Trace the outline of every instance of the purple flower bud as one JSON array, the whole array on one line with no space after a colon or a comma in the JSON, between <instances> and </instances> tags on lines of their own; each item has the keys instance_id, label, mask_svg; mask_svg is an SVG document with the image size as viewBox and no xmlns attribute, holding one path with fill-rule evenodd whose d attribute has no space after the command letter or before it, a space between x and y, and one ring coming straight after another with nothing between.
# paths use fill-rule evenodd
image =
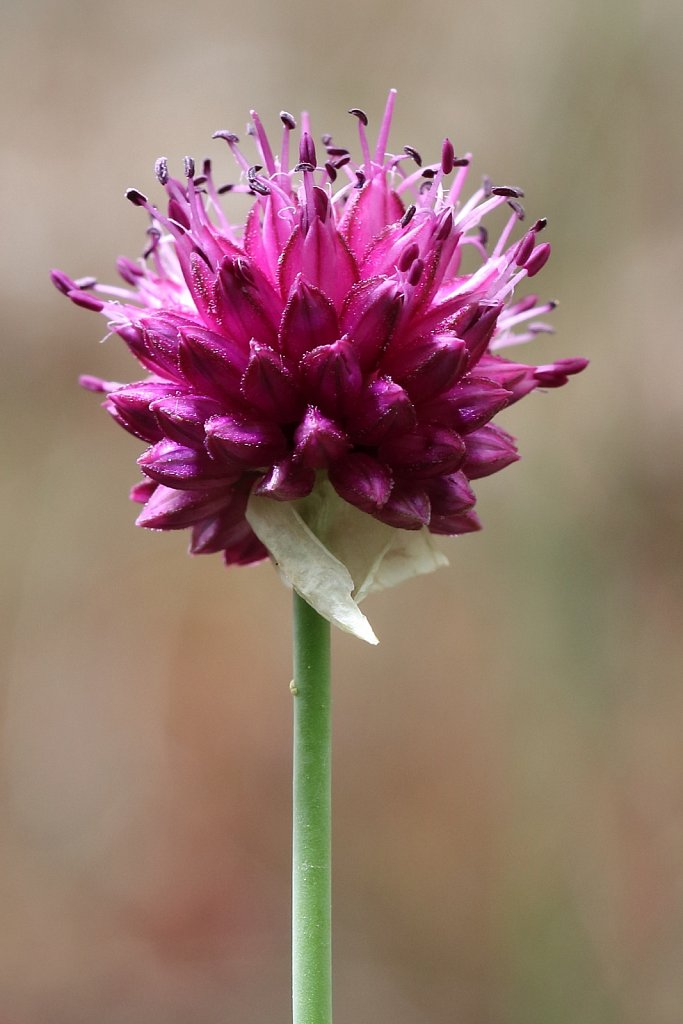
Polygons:
<instances>
[{"instance_id":1,"label":"purple flower bud","mask_svg":"<svg viewBox=\"0 0 683 1024\"><path fill-rule=\"evenodd\" d=\"M387 377L380 377L371 382L361 397L354 419L354 435L359 442L366 445L378 444L391 435L407 433L414 428L417 422L417 414L408 394L399 384Z\"/></svg>"},{"instance_id":2,"label":"purple flower bud","mask_svg":"<svg viewBox=\"0 0 683 1024\"><path fill-rule=\"evenodd\" d=\"M247 469L260 469L267 468L284 457L287 451L287 445L284 435L278 426L265 420L239 419L234 416L222 415L213 417L206 423L207 444L210 453L218 458L223 458L229 467L241 467Z\"/></svg>"},{"instance_id":3,"label":"purple flower bud","mask_svg":"<svg viewBox=\"0 0 683 1024\"><path fill-rule=\"evenodd\" d=\"M185 490L158 485L155 489L136 521L136 525L151 529L168 530L181 529L195 524L219 511L229 499L229 491Z\"/></svg>"},{"instance_id":4,"label":"purple flower bud","mask_svg":"<svg viewBox=\"0 0 683 1024\"><path fill-rule=\"evenodd\" d=\"M542 243L535 248L531 256L527 261L525 265L529 279L536 275L548 261L551 251L551 247L549 243Z\"/></svg>"},{"instance_id":5,"label":"purple flower bud","mask_svg":"<svg viewBox=\"0 0 683 1024\"><path fill-rule=\"evenodd\" d=\"M376 514L382 522L400 529L417 530L429 524L431 516L431 505L427 492L424 487L419 484L408 481L396 481L386 502Z\"/></svg>"},{"instance_id":6,"label":"purple flower bud","mask_svg":"<svg viewBox=\"0 0 683 1024\"><path fill-rule=\"evenodd\" d=\"M122 387L110 393L106 403L107 408L115 419L130 433L147 442L155 442L161 440L164 435L156 416L149 406L159 399L163 399L177 391L173 384L157 381L145 381Z\"/></svg>"},{"instance_id":7,"label":"purple flower bud","mask_svg":"<svg viewBox=\"0 0 683 1024\"><path fill-rule=\"evenodd\" d=\"M149 449L138 458L138 464L144 473L157 483L182 490L195 490L200 489L213 490L219 488L224 489L238 479L239 472L228 474L224 465L216 462L202 449L198 450L178 443L169 439L164 439Z\"/></svg>"},{"instance_id":8,"label":"purple flower bud","mask_svg":"<svg viewBox=\"0 0 683 1024\"><path fill-rule=\"evenodd\" d=\"M311 468L304 466L289 457L274 465L265 475L254 488L254 493L260 495L283 501L295 500L307 496L313 488L315 481L315 471Z\"/></svg>"},{"instance_id":9,"label":"purple flower bud","mask_svg":"<svg viewBox=\"0 0 683 1024\"><path fill-rule=\"evenodd\" d=\"M470 434L465 438L466 450L466 456L462 468L469 479L476 479L490 475L503 469L519 458L514 438L504 430L491 424L487 424L475 432Z\"/></svg>"},{"instance_id":10,"label":"purple flower bud","mask_svg":"<svg viewBox=\"0 0 683 1024\"><path fill-rule=\"evenodd\" d=\"M303 403L301 393L291 372L286 368L280 355L267 346L252 340L250 347L250 356L241 384L242 394L247 402L261 412L275 418L277 422L284 423L297 419L303 407Z\"/></svg>"},{"instance_id":11,"label":"purple flower bud","mask_svg":"<svg viewBox=\"0 0 683 1024\"><path fill-rule=\"evenodd\" d=\"M393 378L402 384L414 402L421 402L450 388L466 369L468 355L465 341L456 337L449 332L443 332L416 339L400 348L396 347L389 352L383 362L383 369L390 373Z\"/></svg>"},{"instance_id":12,"label":"purple flower bud","mask_svg":"<svg viewBox=\"0 0 683 1024\"><path fill-rule=\"evenodd\" d=\"M359 452L345 456L330 467L329 476L330 481L340 497L362 510L372 514L385 505L389 497L392 486L392 476L387 466L365 453Z\"/></svg>"},{"instance_id":13,"label":"purple flower bud","mask_svg":"<svg viewBox=\"0 0 683 1024\"><path fill-rule=\"evenodd\" d=\"M326 417L314 406L309 406L304 417L294 433L295 448L293 453L303 466L315 469L325 468L348 451L350 444L347 434L332 420Z\"/></svg>"},{"instance_id":14,"label":"purple flower bud","mask_svg":"<svg viewBox=\"0 0 683 1024\"><path fill-rule=\"evenodd\" d=\"M301 363L301 368L306 391L312 403L333 419L351 413L356 406L362 385L362 373L356 356L349 340L342 339L332 344L316 348L306 354Z\"/></svg>"},{"instance_id":15,"label":"purple flower bud","mask_svg":"<svg viewBox=\"0 0 683 1024\"><path fill-rule=\"evenodd\" d=\"M219 402L202 395L172 393L166 397L158 398L150 403L150 407L163 434L176 442L195 447L204 443L205 437L205 424L210 417L221 414L221 406Z\"/></svg>"},{"instance_id":16,"label":"purple flower bud","mask_svg":"<svg viewBox=\"0 0 683 1024\"><path fill-rule=\"evenodd\" d=\"M316 347L333 343L340 335L338 320L333 306L323 292L309 284L300 274L291 289L282 319L279 334L279 349L287 359L296 364L305 353Z\"/></svg>"},{"instance_id":17,"label":"purple flower bud","mask_svg":"<svg viewBox=\"0 0 683 1024\"><path fill-rule=\"evenodd\" d=\"M403 293L394 281L377 278L357 285L350 292L342 311L340 324L342 335L348 335L363 372L375 367L381 354L389 343L399 314L403 304Z\"/></svg>"},{"instance_id":18,"label":"purple flower bud","mask_svg":"<svg viewBox=\"0 0 683 1024\"><path fill-rule=\"evenodd\" d=\"M402 474L411 474L416 478L421 479L453 472L461 466L465 453L465 444L459 434L447 428L429 424L421 424L412 432L396 438L389 438L379 446L379 457L394 469Z\"/></svg>"},{"instance_id":19,"label":"purple flower bud","mask_svg":"<svg viewBox=\"0 0 683 1024\"><path fill-rule=\"evenodd\" d=\"M430 498L433 515L448 517L459 514L473 507L476 501L476 497L469 485L467 477L464 472L461 471L433 478L427 482L427 492Z\"/></svg>"}]
</instances>

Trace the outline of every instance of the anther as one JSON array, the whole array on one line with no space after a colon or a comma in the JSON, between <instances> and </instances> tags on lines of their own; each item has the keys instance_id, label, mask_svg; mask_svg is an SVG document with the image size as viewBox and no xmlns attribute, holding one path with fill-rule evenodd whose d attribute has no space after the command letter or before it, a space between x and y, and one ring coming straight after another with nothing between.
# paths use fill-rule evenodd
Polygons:
<instances>
[{"instance_id":1,"label":"anther","mask_svg":"<svg viewBox=\"0 0 683 1024\"><path fill-rule=\"evenodd\" d=\"M307 163L312 165L314 170L317 163L315 146L312 138L308 132L303 132L300 142L300 147L299 158L301 163Z\"/></svg>"},{"instance_id":2,"label":"anther","mask_svg":"<svg viewBox=\"0 0 683 1024\"><path fill-rule=\"evenodd\" d=\"M351 160L350 154L348 154L339 158L335 159L334 166L338 169L340 169L348 164Z\"/></svg>"},{"instance_id":3,"label":"anther","mask_svg":"<svg viewBox=\"0 0 683 1024\"><path fill-rule=\"evenodd\" d=\"M544 217L537 220L531 229L534 233L538 233L542 231L546 227L548 222L547 218Z\"/></svg>"},{"instance_id":4,"label":"anther","mask_svg":"<svg viewBox=\"0 0 683 1024\"><path fill-rule=\"evenodd\" d=\"M421 155L414 147L410 146L404 146L403 149L406 154L414 160L418 167L422 167L422 159Z\"/></svg>"},{"instance_id":5,"label":"anther","mask_svg":"<svg viewBox=\"0 0 683 1024\"><path fill-rule=\"evenodd\" d=\"M357 117L361 121L364 126L368 127L368 118L366 114L362 109L358 108L351 108L348 113Z\"/></svg>"},{"instance_id":6,"label":"anther","mask_svg":"<svg viewBox=\"0 0 683 1024\"><path fill-rule=\"evenodd\" d=\"M356 189L362 189L366 181L366 176L362 170L357 170L355 172L357 180L353 187Z\"/></svg>"},{"instance_id":7,"label":"anther","mask_svg":"<svg viewBox=\"0 0 683 1024\"><path fill-rule=\"evenodd\" d=\"M321 140L324 146L327 147L331 146L333 139L332 134L326 133L321 136Z\"/></svg>"},{"instance_id":8,"label":"anther","mask_svg":"<svg viewBox=\"0 0 683 1024\"><path fill-rule=\"evenodd\" d=\"M234 133L227 130L220 130L213 133L212 138L215 139L222 139L230 144L234 144L239 142L239 137Z\"/></svg>"},{"instance_id":9,"label":"anther","mask_svg":"<svg viewBox=\"0 0 683 1024\"><path fill-rule=\"evenodd\" d=\"M164 186L167 182L169 177L167 161L166 157L159 157L155 163L155 174L160 184Z\"/></svg>"},{"instance_id":10,"label":"anther","mask_svg":"<svg viewBox=\"0 0 683 1024\"><path fill-rule=\"evenodd\" d=\"M94 287L97 283L97 279L91 276L87 276L76 280L74 283L79 290L85 291L90 289Z\"/></svg>"},{"instance_id":11,"label":"anther","mask_svg":"<svg viewBox=\"0 0 683 1024\"><path fill-rule=\"evenodd\" d=\"M470 165L470 159L466 157L462 157L460 158L455 158L453 162L453 167L465 167Z\"/></svg>"},{"instance_id":12,"label":"anther","mask_svg":"<svg viewBox=\"0 0 683 1024\"><path fill-rule=\"evenodd\" d=\"M193 178L195 174L195 163L193 158L189 156L184 156L184 170L185 176L189 178Z\"/></svg>"},{"instance_id":13,"label":"anther","mask_svg":"<svg viewBox=\"0 0 683 1024\"><path fill-rule=\"evenodd\" d=\"M432 168L427 167L422 172L422 177L426 179L433 179L436 175L437 172Z\"/></svg>"},{"instance_id":14,"label":"anther","mask_svg":"<svg viewBox=\"0 0 683 1024\"><path fill-rule=\"evenodd\" d=\"M335 183L337 176L337 171L332 163L326 162L324 166L328 176L330 182Z\"/></svg>"},{"instance_id":15,"label":"anther","mask_svg":"<svg viewBox=\"0 0 683 1024\"><path fill-rule=\"evenodd\" d=\"M217 195L223 195L230 192L234 189L235 185L231 183L220 186L217 190Z\"/></svg>"},{"instance_id":16,"label":"anther","mask_svg":"<svg viewBox=\"0 0 683 1024\"><path fill-rule=\"evenodd\" d=\"M194 178L194 182L195 186L201 186L207 183L207 179L206 175L201 175ZM204 191L206 190L201 190Z\"/></svg>"},{"instance_id":17,"label":"anther","mask_svg":"<svg viewBox=\"0 0 683 1024\"><path fill-rule=\"evenodd\" d=\"M202 172L204 176L209 177L212 171L212 164L210 158L204 158L202 165Z\"/></svg>"},{"instance_id":18,"label":"anther","mask_svg":"<svg viewBox=\"0 0 683 1024\"><path fill-rule=\"evenodd\" d=\"M296 127L296 121L292 114L286 111L282 110L279 115L281 120L285 127L293 131Z\"/></svg>"},{"instance_id":19,"label":"anther","mask_svg":"<svg viewBox=\"0 0 683 1024\"><path fill-rule=\"evenodd\" d=\"M343 147L336 147L328 146L327 149L328 156L333 157L339 157L344 156L349 154L349 150Z\"/></svg>"},{"instance_id":20,"label":"anther","mask_svg":"<svg viewBox=\"0 0 683 1024\"><path fill-rule=\"evenodd\" d=\"M125 196L134 206L145 206L148 202L147 197L136 189L130 188L125 191Z\"/></svg>"},{"instance_id":21,"label":"anther","mask_svg":"<svg viewBox=\"0 0 683 1024\"><path fill-rule=\"evenodd\" d=\"M488 243L489 236L488 229L484 225L479 225L478 230L479 240L480 244L485 248Z\"/></svg>"},{"instance_id":22,"label":"anther","mask_svg":"<svg viewBox=\"0 0 683 1024\"><path fill-rule=\"evenodd\" d=\"M444 176L449 174L453 171L455 157L454 148L452 142L447 138L443 141L441 160L441 166Z\"/></svg>"},{"instance_id":23,"label":"anther","mask_svg":"<svg viewBox=\"0 0 683 1024\"><path fill-rule=\"evenodd\" d=\"M495 195L512 198L519 198L524 196L524 192L520 187L500 186L493 186L490 191L492 195Z\"/></svg>"},{"instance_id":24,"label":"anther","mask_svg":"<svg viewBox=\"0 0 683 1024\"><path fill-rule=\"evenodd\" d=\"M294 167L294 172L311 172L315 171L315 165L307 161L302 161Z\"/></svg>"},{"instance_id":25,"label":"anther","mask_svg":"<svg viewBox=\"0 0 683 1024\"><path fill-rule=\"evenodd\" d=\"M416 205L410 205L406 210L400 222L402 227L406 227L410 222L413 218L416 212Z\"/></svg>"},{"instance_id":26,"label":"anther","mask_svg":"<svg viewBox=\"0 0 683 1024\"><path fill-rule=\"evenodd\" d=\"M509 207L514 211L520 221L522 221L525 219L526 215L525 211L521 204L514 199L509 199L508 202Z\"/></svg>"}]
</instances>

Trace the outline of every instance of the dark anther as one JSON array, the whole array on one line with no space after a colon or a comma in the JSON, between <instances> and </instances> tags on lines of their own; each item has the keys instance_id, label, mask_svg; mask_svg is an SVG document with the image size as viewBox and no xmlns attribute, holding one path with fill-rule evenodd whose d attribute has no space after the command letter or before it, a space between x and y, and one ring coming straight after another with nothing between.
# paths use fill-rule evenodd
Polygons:
<instances>
[{"instance_id":1,"label":"dark anther","mask_svg":"<svg viewBox=\"0 0 683 1024\"><path fill-rule=\"evenodd\" d=\"M422 177L426 179L433 179L436 175L437 172L432 168L425 168L422 172Z\"/></svg>"},{"instance_id":2,"label":"dark anther","mask_svg":"<svg viewBox=\"0 0 683 1024\"><path fill-rule=\"evenodd\" d=\"M549 300L548 304L551 310L554 310L559 305L559 301L557 300Z\"/></svg>"},{"instance_id":3,"label":"dark anther","mask_svg":"<svg viewBox=\"0 0 683 1024\"><path fill-rule=\"evenodd\" d=\"M88 276L90 277L86 277L78 279L74 282L77 288L83 291L89 290L94 287L97 283L97 278Z\"/></svg>"},{"instance_id":4,"label":"dark anther","mask_svg":"<svg viewBox=\"0 0 683 1024\"><path fill-rule=\"evenodd\" d=\"M160 184L164 186L167 182L169 176L168 172L167 159L164 157L159 157L155 163L155 174Z\"/></svg>"},{"instance_id":5,"label":"dark anther","mask_svg":"<svg viewBox=\"0 0 683 1024\"><path fill-rule=\"evenodd\" d=\"M400 222L402 227L406 227L410 222L413 218L416 212L416 205L410 205L406 210Z\"/></svg>"},{"instance_id":6,"label":"dark anther","mask_svg":"<svg viewBox=\"0 0 683 1024\"><path fill-rule=\"evenodd\" d=\"M492 181L488 176L484 176L482 180L482 185L485 196L490 196L492 193Z\"/></svg>"},{"instance_id":7,"label":"dark anther","mask_svg":"<svg viewBox=\"0 0 683 1024\"><path fill-rule=\"evenodd\" d=\"M284 125L290 130L294 130L296 127L296 121L292 114L284 110L280 112L280 118Z\"/></svg>"},{"instance_id":8,"label":"dark anther","mask_svg":"<svg viewBox=\"0 0 683 1024\"><path fill-rule=\"evenodd\" d=\"M548 222L546 217L544 217L537 220L531 229L534 233L538 233L542 231L546 227Z\"/></svg>"},{"instance_id":9,"label":"dark anther","mask_svg":"<svg viewBox=\"0 0 683 1024\"><path fill-rule=\"evenodd\" d=\"M263 182L262 182L257 179L252 179L249 183L251 191L252 191L261 195L266 196L270 195L271 191L269 187Z\"/></svg>"},{"instance_id":10,"label":"dark anther","mask_svg":"<svg viewBox=\"0 0 683 1024\"><path fill-rule=\"evenodd\" d=\"M337 171L332 163L326 162L324 166L329 178L330 182L334 182L337 177Z\"/></svg>"},{"instance_id":11,"label":"dark anther","mask_svg":"<svg viewBox=\"0 0 683 1024\"><path fill-rule=\"evenodd\" d=\"M194 179L195 186L200 186L206 184L207 178L204 174L195 178Z\"/></svg>"},{"instance_id":12,"label":"dark anther","mask_svg":"<svg viewBox=\"0 0 683 1024\"><path fill-rule=\"evenodd\" d=\"M362 189L366 181L366 176L362 170L358 170L355 172L357 180L355 184L354 183L354 188L358 189Z\"/></svg>"},{"instance_id":13,"label":"dark anther","mask_svg":"<svg viewBox=\"0 0 683 1024\"><path fill-rule=\"evenodd\" d=\"M403 148L405 153L414 160L414 161L420 168L422 165L422 158L420 154L416 149L411 146L404 146Z\"/></svg>"},{"instance_id":14,"label":"dark anther","mask_svg":"<svg viewBox=\"0 0 683 1024\"><path fill-rule=\"evenodd\" d=\"M445 240L449 236L453 226L453 218L452 213L449 209L443 218L443 219L440 227L436 235L436 240L437 242Z\"/></svg>"},{"instance_id":15,"label":"dark anther","mask_svg":"<svg viewBox=\"0 0 683 1024\"><path fill-rule=\"evenodd\" d=\"M525 219L526 215L525 211L521 204L514 199L509 199L508 204L515 213L520 221L522 221Z\"/></svg>"},{"instance_id":16,"label":"dark anther","mask_svg":"<svg viewBox=\"0 0 683 1024\"><path fill-rule=\"evenodd\" d=\"M134 206L145 206L148 201L144 195L136 189L130 188L126 190L125 196Z\"/></svg>"},{"instance_id":17,"label":"dark anther","mask_svg":"<svg viewBox=\"0 0 683 1024\"><path fill-rule=\"evenodd\" d=\"M330 157L338 157L343 156L349 154L349 150L343 147L335 147L329 146L327 148L327 152Z\"/></svg>"},{"instance_id":18,"label":"dark anther","mask_svg":"<svg viewBox=\"0 0 683 1024\"><path fill-rule=\"evenodd\" d=\"M217 189L217 194L222 195L228 193L234 189L234 184L228 183L230 184L225 184L221 186Z\"/></svg>"},{"instance_id":19,"label":"dark anther","mask_svg":"<svg viewBox=\"0 0 683 1024\"><path fill-rule=\"evenodd\" d=\"M302 161L295 166L294 169L295 172L311 172L315 171L315 166L307 161Z\"/></svg>"},{"instance_id":20,"label":"dark anther","mask_svg":"<svg viewBox=\"0 0 683 1024\"><path fill-rule=\"evenodd\" d=\"M501 196L512 198L519 198L524 196L524 192L521 188L506 186L496 186L491 188L491 194Z\"/></svg>"},{"instance_id":21,"label":"dark anther","mask_svg":"<svg viewBox=\"0 0 683 1024\"><path fill-rule=\"evenodd\" d=\"M329 147L332 143L333 139L332 134L326 133L321 136L321 140L324 146Z\"/></svg>"},{"instance_id":22,"label":"dark anther","mask_svg":"<svg viewBox=\"0 0 683 1024\"><path fill-rule=\"evenodd\" d=\"M431 190L433 186L433 181L429 180L425 180L420 184L419 192L421 195Z\"/></svg>"},{"instance_id":23,"label":"dark anther","mask_svg":"<svg viewBox=\"0 0 683 1024\"><path fill-rule=\"evenodd\" d=\"M184 170L185 176L189 178L193 178L195 174L195 163L193 158L189 156L185 156L184 161Z\"/></svg>"},{"instance_id":24,"label":"dark anther","mask_svg":"<svg viewBox=\"0 0 683 1024\"><path fill-rule=\"evenodd\" d=\"M263 169L263 165L253 165L248 168L247 173L248 178L250 182L257 176L258 172Z\"/></svg>"},{"instance_id":25,"label":"dark anther","mask_svg":"<svg viewBox=\"0 0 683 1024\"><path fill-rule=\"evenodd\" d=\"M227 130L220 130L213 133L212 138L215 139L222 139L231 144L239 142L239 137L234 133Z\"/></svg>"},{"instance_id":26,"label":"dark anther","mask_svg":"<svg viewBox=\"0 0 683 1024\"><path fill-rule=\"evenodd\" d=\"M214 269L208 257L204 251L200 247L195 245L193 249L193 252L200 256L210 270Z\"/></svg>"},{"instance_id":27,"label":"dark anther","mask_svg":"<svg viewBox=\"0 0 683 1024\"><path fill-rule=\"evenodd\" d=\"M209 177L211 174L212 168L212 164L210 158L204 158L202 165L202 172L204 176Z\"/></svg>"},{"instance_id":28,"label":"dark anther","mask_svg":"<svg viewBox=\"0 0 683 1024\"><path fill-rule=\"evenodd\" d=\"M469 158L465 157L460 158L455 158L453 162L453 167L462 167L469 166L470 162Z\"/></svg>"},{"instance_id":29,"label":"dark anther","mask_svg":"<svg viewBox=\"0 0 683 1024\"><path fill-rule=\"evenodd\" d=\"M488 240L489 236L487 228L483 225L479 225L478 232L480 244L484 247L488 244Z\"/></svg>"},{"instance_id":30,"label":"dark anther","mask_svg":"<svg viewBox=\"0 0 683 1024\"><path fill-rule=\"evenodd\" d=\"M368 126L368 118L365 112L358 108L352 108L347 112L355 116L362 122L364 126Z\"/></svg>"},{"instance_id":31,"label":"dark anther","mask_svg":"<svg viewBox=\"0 0 683 1024\"><path fill-rule=\"evenodd\" d=\"M338 169L340 169L346 165L351 161L351 157L349 153L348 155L335 159L334 166Z\"/></svg>"}]
</instances>

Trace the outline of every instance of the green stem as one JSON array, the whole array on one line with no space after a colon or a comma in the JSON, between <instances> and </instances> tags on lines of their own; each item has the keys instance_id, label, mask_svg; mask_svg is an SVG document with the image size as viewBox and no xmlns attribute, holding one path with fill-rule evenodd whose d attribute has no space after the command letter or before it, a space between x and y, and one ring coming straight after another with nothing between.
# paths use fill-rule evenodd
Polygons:
<instances>
[{"instance_id":1,"label":"green stem","mask_svg":"<svg viewBox=\"0 0 683 1024\"><path fill-rule=\"evenodd\" d=\"M293 998L293 1024L332 1024L331 971L331 723L330 674L330 625L295 592L294 597L294 678L292 688L294 696L293 833L292 974Z\"/></svg>"}]
</instances>

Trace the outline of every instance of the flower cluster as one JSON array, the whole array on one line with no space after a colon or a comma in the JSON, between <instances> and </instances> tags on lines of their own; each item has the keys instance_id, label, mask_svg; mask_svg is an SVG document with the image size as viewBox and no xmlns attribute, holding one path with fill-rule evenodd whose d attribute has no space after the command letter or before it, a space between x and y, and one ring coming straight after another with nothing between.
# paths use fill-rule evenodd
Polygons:
<instances>
[{"instance_id":1,"label":"flower cluster","mask_svg":"<svg viewBox=\"0 0 683 1024\"><path fill-rule=\"evenodd\" d=\"M500 351L550 328L538 320L554 307L533 295L513 297L517 284L536 275L549 257L550 245L538 241L544 219L511 240L524 215L521 189L484 182L466 202L461 198L470 160L445 139L438 162L425 165L414 147L397 154L386 152L395 93L391 92L374 149L367 140L367 115L355 109L360 139L360 161L325 135L321 161L304 114L301 119L295 158L289 156L298 126L290 113L282 112L282 148L276 154L255 111L248 129L259 155L252 164L232 132L215 133L230 149L240 171L238 183L217 188L209 159L199 168L187 157L182 181L170 176L165 158L157 161L156 174L169 199L164 211L132 188L127 199L149 213L148 244L141 260L120 259L116 265L126 287L109 287L53 271L53 283L76 304L103 314L148 374L130 385L83 378L84 387L106 394L104 406L126 430L151 445L138 461L145 478L131 493L143 506L137 524L154 529L192 528L192 553L223 552L227 564L249 564L269 554L245 517L253 495L285 503L305 498L323 478L343 501L393 528L452 535L479 529L471 482L502 469L518 458L512 436L491 421L498 412L538 387L557 387L586 365L581 358L536 367L503 358ZM237 228L227 220L219 196L232 190L254 198L244 225ZM483 218L505 203L512 209L500 236L489 246ZM468 249L475 269L464 273L461 263Z\"/></svg>"}]
</instances>

